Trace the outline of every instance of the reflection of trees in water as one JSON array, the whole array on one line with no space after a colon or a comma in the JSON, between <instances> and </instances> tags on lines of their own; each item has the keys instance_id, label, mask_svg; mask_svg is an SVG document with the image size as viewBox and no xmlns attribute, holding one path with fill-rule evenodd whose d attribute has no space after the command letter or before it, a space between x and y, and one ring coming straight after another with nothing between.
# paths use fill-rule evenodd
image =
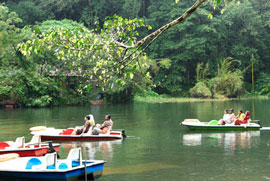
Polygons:
<instances>
[{"instance_id":1,"label":"reflection of trees in water","mask_svg":"<svg viewBox=\"0 0 270 181\"><path fill-rule=\"evenodd\" d=\"M116 144L121 144L122 142L122 140L116 140L114 141L107 141L89 142L80 142L68 143L64 143L62 144L64 148L74 148L81 147L82 149L83 156L85 159L89 159L91 160L96 159L97 154L100 153L101 153L101 158L99 158L107 161L111 160L113 156L113 145Z\"/></svg>"},{"instance_id":2,"label":"reflection of trees in water","mask_svg":"<svg viewBox=\"0 0 270 181\"><path fill-rule=\"evenodd\" d=\"M250 149L251 147L251 138L259 137L260 135L260 131L247 131L243 132L238 132L218 133L196 133L184 134L183 137L183 145L186 146L199 146L205 143L202 142L208 142L205 144L215 145L224 148L225 154L233 154L234 152L237 148L242 149Z\"/></svg>"}]
</instances>

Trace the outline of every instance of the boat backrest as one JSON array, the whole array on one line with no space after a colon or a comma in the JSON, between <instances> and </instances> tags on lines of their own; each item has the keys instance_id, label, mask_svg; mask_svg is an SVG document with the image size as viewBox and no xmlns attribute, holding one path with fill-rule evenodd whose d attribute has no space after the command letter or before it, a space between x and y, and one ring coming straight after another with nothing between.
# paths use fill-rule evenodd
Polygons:
<instances>
[{"instance_id":1,"label":"boat backrest","mask_svg":"<svg viewBox=\"0 0 270 181\"><path fill-rule=\"evenodd\" d=\"M56 167L57 160L57 156L56 152L52 153L49 153L45 155L46 168L49 169L55 169Z\"/></svg>"},{"instance_id":2,"label":"boat backrest","mask_svg":"<svg viewBox=\"0 0 270 181\"><path fill-rule=\"evenodd\" d=\"M67 160L68 163L71 164L71 167L82 165L82 157L81 148L73 148L75 149L71 149L66 160Z\"/></svg>"},{"instance_id":3,"label":"boat backrest","mask_svg":"<svg viewBox=\"0 0 270 181\"><path fill-rule=\"evenodd\" d=\"M25 137L17 137L15 141L15 146L18 147L24 148L25 142Z\"/></svg>"},{"instance_id":4,"label":"boat backrest","mask_svg":"<svg viewBox=\"0 0 270 181\"><path fill-rule=\"evenodd\" d=\"M35 144L39 146L40 147L41 140L41 136L39 135L33 135L32 139L31 140L28 144L32 145L36 145Z\"/></svg>"},{"instance_id":5,"label":"boat backrest","mask_svg":"<svg viewBox=\"0 0 270 181\"><path fill-rule=\"evenodd\" d=\"M95 124L94 116L91 114L89 114L90 118L90 120L89 120L91 124L91 126L94 126Z\"/></svg>"},{"instance_id":6,"label":"boat backrest","mask_svg":"<svg viewBox=\"0 0 270 181\"><path fill-rule=\"evenodd\" d=\"M69 168L76 167L82 165L82 159L81 148L73 148L75 149L71 149L66 159L62 160L58 160L57 163L57 169L62 170L71 169Z\"/></svg>"}]
</instances>

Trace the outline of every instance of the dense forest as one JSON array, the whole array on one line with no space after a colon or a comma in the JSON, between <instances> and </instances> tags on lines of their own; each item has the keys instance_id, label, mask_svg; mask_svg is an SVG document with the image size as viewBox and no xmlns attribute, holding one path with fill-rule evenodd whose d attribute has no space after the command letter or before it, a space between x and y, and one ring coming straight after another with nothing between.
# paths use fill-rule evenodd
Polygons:
<instances>
[{"instance_id":1,"label":"dense forest","mask_svg":"<svg viewBox=\"0 0 270 181\"><path fill-rule=\"evenodd\" d=\"M195 1L185 0L185 1L139 0L4 0L0 7L0 101L12 101L21 106L41 106L71 104L86 104L91 100L104 99L109 102L126 102L132 100L135 95L148 93L152 95L165 94L170 96L218 98L229 97L236 97L247 94L269 94L270 90L270 36L269 32L270 24L270 0L245 0L228 2L216 6L210 1L203 4L186 20L170 29L143 48L132 49L129 55L121 46L115 47L111 42L112 37L119 40L119 45L124 42L130 45L183 14Z\"/></svg>"}]
</instances>

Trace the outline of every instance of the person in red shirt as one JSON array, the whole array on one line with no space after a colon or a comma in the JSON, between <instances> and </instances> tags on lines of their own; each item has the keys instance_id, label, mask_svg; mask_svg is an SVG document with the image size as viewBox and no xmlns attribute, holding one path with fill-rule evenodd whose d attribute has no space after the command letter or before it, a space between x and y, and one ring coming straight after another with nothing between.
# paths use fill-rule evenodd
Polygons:
<instances>
[{"instance_id":1,"label":"person in red shirt","mask_svg":"<svg viewBox=\"0 0 270 181\"><path fill-rule=\"evenodd\" d=\"M248 123L250 120L250 112L248 111L247 110L245 116L244 120L237 120L235 121L235 125L248 124Z\"/></svg>"}]
</instances>

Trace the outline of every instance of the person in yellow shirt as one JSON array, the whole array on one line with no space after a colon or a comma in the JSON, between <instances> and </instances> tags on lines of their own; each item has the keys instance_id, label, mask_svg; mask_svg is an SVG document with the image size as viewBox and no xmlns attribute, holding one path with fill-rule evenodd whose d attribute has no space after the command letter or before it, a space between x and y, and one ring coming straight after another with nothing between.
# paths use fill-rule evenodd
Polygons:
<instances>
[{"instance_id":1,"label":"person in yellow shirt","mask_svg":"<svg viewBox=\"0 0 270 181\"><path fill-rule=\"evenodd\" d=\"M245 117L245 115L241 109L240 109L237 116L236 117L237 120L239 120L243 121Z\"/></svg>"},{"instance_id":2,"label":"person in yellow shirt","mask_svg":"<svg viewBox=\"0 0 270 181\"><path fill-rule=\"evenodd\" d=\"M239 121L242 122L245 118L246 116L241 109L240 109L237 116L236 115L235 123L238 123ZM238 125L240 124L235 124Z\"/></svg>"}]
</instances>

